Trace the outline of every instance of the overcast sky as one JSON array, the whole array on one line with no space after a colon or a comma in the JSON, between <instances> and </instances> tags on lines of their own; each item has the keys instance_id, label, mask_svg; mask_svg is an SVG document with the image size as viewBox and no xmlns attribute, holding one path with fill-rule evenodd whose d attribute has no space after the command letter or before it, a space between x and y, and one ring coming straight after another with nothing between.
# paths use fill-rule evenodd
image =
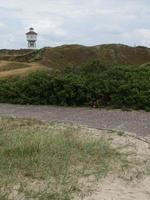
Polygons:
<instances>
[{"instance_id":1,"label":"overcast sky","mask_svg":"<svg viewBox=\"0 0 150 200\"><path fill-rule=\"evenodd\" d=\"M73 44L94 45L106 43L121 43L131 45L139 45L150 46L150 0L0 0L0 48L26 48L26 43L25 32L27 32L29 27L34 27L38 34L38 47L49 46L54 46L64 44Z\"/></svg>"}]
</instances>

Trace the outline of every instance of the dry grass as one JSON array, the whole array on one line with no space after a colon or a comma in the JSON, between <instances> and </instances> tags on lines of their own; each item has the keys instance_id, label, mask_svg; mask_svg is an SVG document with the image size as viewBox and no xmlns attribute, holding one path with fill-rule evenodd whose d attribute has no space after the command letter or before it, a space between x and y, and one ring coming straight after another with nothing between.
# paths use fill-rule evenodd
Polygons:
<instances>
[{"instance_id":1,"label":"dry grass","mask_svg":"<svg viewBox=\"0 0 150 200\"><path fill-rule=\"evenodd\" d=\"M18 76L26 75L30 73L38 70L43 70L47 68L42 65L38 63L29 63L31 64L27 63L15 62L1 61L0 64L0 77L5 77L16 76L20 75Z\"/></svg>"},{"instance_id":2,"label":"dry grass","mask_svg":"<svg viewBox=\"0 0 150 200\"><path fill-rule=\"evenodd\" d=\"M21 62L39 62L48 67L54 68L55 69L59 68L60 69L69 65L73 66L77 66L90 61L96 60L100 60L100 61L112 64L125 65L140 65L149 62L150 58L150 53L149 48L137 47L131 47L126 45L116 44L108 44L106 45L99 45L91 47L88 47L80 45L65 45L52 48L45 48L38 50L31 51L27 50L23 50L17 51L13 50L5 51L0 52L0 60L12 61Z\"/></svg>"},{"instance_id":3,"label":"dry grass","mask_svg":"<svg viewBox=\"0 0 150 200\"><path fill-rule=\"evenodd\" d=\"M42 63L46 66L51 67L55 69L58 68L62 68L68 66L73 66L75 67L84 63L86 63L95 60L100 60L100 61L112 64L123 65L139 65L150 61L150 52L148 48L144 48L138 47L134 48L129 46L124 45L110 44L112 45L107 44L109 45L99 45L91 47L88 47L80 45L65 45L58 47L52 48L48 48L44 49L43 53L41 54L40 61Z\"/></svg>"},{"instance_id":4,"label":"dry grass","mask_svg":"<svg viewBox=\"0 0 150 200\"><path fill-rule=\"evenodd\" d=\"M31 66L27 63L14 62L8 61L0 61L0 72L5 72L6 71L18 69L25 68L27 68Z\"/></svg>"}]
</instances>

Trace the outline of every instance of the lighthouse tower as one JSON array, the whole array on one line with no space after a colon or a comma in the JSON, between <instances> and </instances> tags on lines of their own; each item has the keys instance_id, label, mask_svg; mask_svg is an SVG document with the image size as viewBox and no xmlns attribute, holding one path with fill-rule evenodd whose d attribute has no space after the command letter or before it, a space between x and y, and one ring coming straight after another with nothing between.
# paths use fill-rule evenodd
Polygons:
<instances>
[{"instance_id":1,"label":"lighthouse tower","mask_svg":"<svg viewBox=\"0 0 150 200\"><path fill-rule=\"evenodd\" d=\"M34 33L34 28L30 28L29 30L30 31L26 33L26 35L28 43L28 48L33 49L37 48L36 47L37 35L38 35L35 31Z\"/></svg>"}]
</instances>

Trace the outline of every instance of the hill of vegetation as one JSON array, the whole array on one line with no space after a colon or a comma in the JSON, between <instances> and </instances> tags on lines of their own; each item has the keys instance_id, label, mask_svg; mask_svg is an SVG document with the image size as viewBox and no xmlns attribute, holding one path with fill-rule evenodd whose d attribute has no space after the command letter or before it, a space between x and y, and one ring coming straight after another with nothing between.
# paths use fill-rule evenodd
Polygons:
<instances>
[{"instance_id":1,"label":"hill of vegetation","mask_svg":"<svg viewBox=\"0 0 150 200\"><path fill-rule=\"evenodd\" d=\"M49 104L53 105L74 106L88 106L94 103L96 107L130 108L137 109L141 109L150 110L150 68L142 66L117 66L105 64L98 61L94 61L87 64L78 66L75 68L71 67L67 67L63 70L59 71L52 71L48 70L44 71L39 71L32 73L27 76L21 77L12 77L0 79L0 102L4 103L33 104Z\"/></svg>"},{"instance_id":2,"label":"hill of vegetation","mask_svg":"<svg viewBox=\"0 0 150 200\"><path fill-rule=\"evenodd\" d=\"M79 45L67 45L51 48L45 48L38 50L0 50L0 103L40 104L66 105L70 106L88 106L93 104L97 107L109 107L129 109L127 108L150 110L150 69L149 65L150 59L150 49L145 47L131 47L123 45L110 45L101 45L93 47L87 47Z\"/></svg>"},{"instance_id":3,"label":"hill of vegetation","mask_svg":"<svg viewBox=\"0 0 150 200\"><path fill-rule=\"evenodd\" d=\"M38 50L30 50L26 49L16 50L0 50L0 60L12 61L23 62L39 62L44 65L48 67L56 69L57 68L63 68L71 65L75 67L78 65L89 62L95 60L99 60L102 62L114 64L133 65L140 65L146 63L150 61L150 49L145 47L132 47L124 45L114 44L109 44L107 45L99 45L91 47L89 47L78 45L65 45L52 48L45 48Z\"/></svg>"},{"instance_id":4,"label":"hill of vegetation","mask_svg":"<svg viewBox=\"0 0 150 200\"><path fill-rule=\"evenodd\" d=\"M98 60L102 62L114 64L135 65L139 65L150 61L150 49L143 47L131 47L124 45L117 45L114 44L110 45L101 45L92 47L88 47L77 45L66 45L58 47L52 48L47 48L43 49L42 57L40 62L48 67L61 68L67 65L72 65L74 66L89 62L89 61Z\"/></svg>"}]
</instances>

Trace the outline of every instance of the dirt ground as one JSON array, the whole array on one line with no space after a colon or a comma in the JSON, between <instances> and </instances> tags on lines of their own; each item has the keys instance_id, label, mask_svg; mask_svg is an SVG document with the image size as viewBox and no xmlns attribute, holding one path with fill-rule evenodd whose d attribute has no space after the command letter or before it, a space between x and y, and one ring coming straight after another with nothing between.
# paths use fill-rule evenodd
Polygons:
<instances>
[{"instance_id":1,"label":"dirt ground","mask_svg":"<svg viewBox=\"0 0 150 200\"><path fill-rule=\"evenodd\" d=\"M144 142L134 137L132 133L125 133L125 135L120 136L114 132L107 135L106 133L105 138L108 139L112 139L111 143L115 148L119 148L120 146L120 151L128 154L131 161L135 161L135 165L132 170L130 169L125 175L123 170L118 174L112 173L114 174L109 174L102 182L97 184L93 192L83 199L86 200L149 200L150 198L150 167L149 169L150 163L150 142L148 142L150 138L150 137L147 138L146 142ZM142 162L146 164L142 165L141 165ZM98 131L97 134L98 136ZM147 173L146 171L147 168Z\"/></svg>"},{"instance_id":2,"label":"dirt ground","mask_svg":"<svg viewBox=\"0 0 150 200\"><path fill-rule=\"evenodd\" d=\"M81 108L62 107L48 106L44 106L18 105L0 104L0 116L18 117L25 118L34 118L42 120L50 121L67 122L71 122L75 124L83 125L87 125L89 127L101 129L115 129L130 132L135 133L139 136L146 136L150 135L150 112L138 111L132 111L110 110L101 109Z\"/></svg>"},{"instance_id":3,"label":"dirt ground","mask_svg":"<svg viewBox=\"0 0 150 200\"><path fill-rule=\"evenodd\" d=\"M149 200L150 198L150 177L145 178L138 183L134 184L128 184L112 176L112 177L107 177L103 183L104 184L99 184L95 192L88 197L83 200Z\"/></svg>"}]
</instances>

